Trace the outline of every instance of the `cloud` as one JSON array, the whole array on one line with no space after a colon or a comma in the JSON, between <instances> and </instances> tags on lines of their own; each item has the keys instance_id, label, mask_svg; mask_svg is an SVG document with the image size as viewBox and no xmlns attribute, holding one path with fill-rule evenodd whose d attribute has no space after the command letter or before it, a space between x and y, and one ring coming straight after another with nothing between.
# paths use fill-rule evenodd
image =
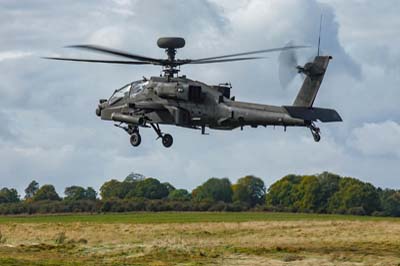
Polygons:
<instances>
[{"instance_id":1,"label":"cloud","mask_svg":"<svg viewBox=\"0 0 400 266\"><path fill-rule=\"evenodd\" d=\"M29 56L33 55L32 54L31 52L15 51L6 51L4 52L0 52L0 62L2 61L16 59L20 59Z\"/></svg>"},{"instance_id":2,"label":"cloud","mask_svg":"<svg viewBox=\"0 0 400 266\"><path fill-rule=\"evenodd\" d=\"M268 185L286 173L315 173L327 170L361 178L382 186L399 186L398 153L391 153L389 147L398 145L393 134L400 118L398 107L400 77L395 70L398 66L397 32L400 20L394 7L399 5L395 0L376 4L370 1L334 1L222 0L198 1L110 0L70 2L45 0L22 3L18 1L6 0L0 7L0 35L7 36L0 45L0 49L9 59L0 60L2 79L0 83L0 161L0 180L2 185L16 187L21 190L35 177L41 184L54 183L60 192L66 186L74 184L99 187L104 181L112 177L122 179L132 171L159 178L180 187L193 188L212 176L235 179L248 173L262 177ZM98 58L103 55L61 47L72 44L92 43L158 58L165 58L165 52L156 46L157 38L163 36L183 36L186 40L186 48L178 50L178 58L197 58L281 46L290 40L316 46L321 11L324 15L322 51L334 55L316 101L317 106L336 108L344 119L344 123L320 125L322 132L322 142L315 144L308 129L291 127L285 134L281 128L235 130L231 132L209 130L211 136L203 136L197 131L163 125L162 130L175 136L172 149L164 149L151 129L142 129L142 145L136 149L130 147L128 135L108 122L100 120L93 114L99 98L107 98L116 89L131 81L160 74L160 68L152 66L95 65L41 60L37 57L51 55ZM213 84L229 81L233 84L232 94L239 100L280 105L291 104L303 80L299 76L286 91L281 90L277 76L277 54L269 54L266 60L226 64L182 67L182 73L191 78ZM299 51L300 62L304 62L317 52L314 47L306 51ZM382 139L372 141L377 128L382 128ZM379 176L384 168L388 176ZM389 16L390 23L384 23Z\"/></svg>"},{"instance_id":3,"label":"cloud","mask_svg":"<svg viewBox=\"0 0 400 266\"><path fill-rule=\"evenodd\" d=\"M352 133L352 137L350 141L351 146L358 150L363 154L369 156L395 156L400 157L400 124L393 121L385 121L378 123L366 123L361 127L353 129Z\"/></svg>"},{"instance_id":4,"label":"cloud","mask_svg":"<svg viewBox=\"0 0 400 266\"><path fill-rule=\"evenodd\" d=\"M321 13L323 16L321 47L322 53L327 53L331 55L335 58L335 64L332 68L337 72L346 73L360 79L361 73L360 67L345 50L339 39L339 26L336 17L335 10L329 5L320 3L316 1L286 1L272 0L268 1L256 0L252 1L239 1L239 8L231 9L229 1L216 1L225 11L225 15L235 36L236 42L246 46L248 43L262 45L281 46L291 40L301 44L311 45L313 47L307 53L300 51L303 61L316 55L318 40L320 17Z\"/></svg>"},{"instance_id":5,"label":"cloud","mask_svg":"<svg viewBox=\"0 0 400 266\"><path fill-rule=\"evenodd\" d=\"M106 46L112 47L116 47L121 46L122 43L124 39L124 31L120 28L111 26L109 27L105 27L98 30L93 33L89 38L89 43L100 44Z\"/></svg>"},{"instance_id":6,"label":"cloud","mask_svg":"<svg viewBox=\"0 0 400 266\"><path fill-rule=\"evenodd\" d=\"M395 0L388 0L383 3L372 1L351 1L331 0L327 1L323 0L334 8L341 24L340 37L343 43L346 43L346 50L354 56L357 60L361 60L367 65L373 65L382 67L387 71L393 71L398 72L399 68L400 53L397 45L400 41L400 37L397 30L400 26L400 21L398 18L398 11L400 7L400 3ZM357 17L354 16L354 10L357 10Z\"/></svg>"},{"instance_id":7,"label":"cloud","mask_svg":"<svg viewBox=\"0 0 400 266\"><path fill-rule=\"evenodd\" d=\"M14 140L16 136L14 131L11 127L11 123L10 122L11 118L4 112L1 112L0 110L0 121L1 125L0 130L0 140Z\"/></svg>"}]
</instances>

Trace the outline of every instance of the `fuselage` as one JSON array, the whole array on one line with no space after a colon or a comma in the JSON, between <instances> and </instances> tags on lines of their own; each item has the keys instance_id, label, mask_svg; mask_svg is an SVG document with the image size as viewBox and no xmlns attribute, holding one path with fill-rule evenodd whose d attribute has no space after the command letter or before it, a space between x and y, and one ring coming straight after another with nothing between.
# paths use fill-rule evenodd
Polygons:
<instances>
[{"instance_id":1,"label":"fuselage","mask_svg":"<svg viewBox=\"0 0 400 266\"><path fill-rule=\"evenodd\" d=\"M215 129L230 130L238 127L249 126L255 127L260 126L274 125L287 126L305 126L305 121L291 117L283 107L236 101L230 95L230 87L223 85L212 86L201 82L188 79L185 77L174 78L168 79L164 77L151 77L153 78L133 82L116 91L107 101L104 100L99 106L101 118L105 120L115 120L116 114L123 114L127 116L138 117L143 117L145 121L160 124L169 124L192 128L203 127L207 127Z\"/></svg>"}]
</instances>

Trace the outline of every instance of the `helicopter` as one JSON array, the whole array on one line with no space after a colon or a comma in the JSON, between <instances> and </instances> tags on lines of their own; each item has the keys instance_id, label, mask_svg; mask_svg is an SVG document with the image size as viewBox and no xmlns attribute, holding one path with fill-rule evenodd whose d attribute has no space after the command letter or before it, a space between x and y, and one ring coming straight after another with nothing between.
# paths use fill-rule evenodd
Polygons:
<instances>
[{"instance_id":1,"label":"helicopter","mask_svg":"<svg viewBox=\"0 0 400 266\"><path fill-rule=\"evenodd\" d=\"M312 107L328 66L331 56L322 56L318 54L313 61L307 63L303 66L298 66L294 50L308 47L289 44L283 47L231 54L197 59L176 59L177 50L185 46L185 39L178 37L162 37L157 40L158 47L166 51L167 59L159 59L136 54L96 45L74 45L69 47L121 57L126 60L103 60L57 57L44 57L47 59L80 62L134 65L157 65L162 67L162 74L132 82L118 89L107 99L100 99L95 114L103 120L114 121L116 126L127 132L130 137L130 143L134 148L141 144L140 128L152 128L157 135L157 139L161 139L164 147L169 148L173 143L173 137L169 134L162 131L159 125L172 125L199 130L204 136L207 128L218 130L232 130L238 128L242 130L246 126L254 127L263 126L283 126L285 131L287 127L302 127L309 128L315 142L319 142L321 138L320 129L316 126L316 122L338 122L343 120L337 112L332 109ZM231 95L232 86L228 83L209 85L203 82L190 79L183 75L179 75L181 65L191 64L208 64L260 59L264 57L253 55L272 52L281 52L280 59L283 62L279 72L281 80L289 80L293 78L292 73L299 73L305 76L304 81L292 105L276 106L255 103L236 101L235 97Z\"/></svg>"}]
</instances>

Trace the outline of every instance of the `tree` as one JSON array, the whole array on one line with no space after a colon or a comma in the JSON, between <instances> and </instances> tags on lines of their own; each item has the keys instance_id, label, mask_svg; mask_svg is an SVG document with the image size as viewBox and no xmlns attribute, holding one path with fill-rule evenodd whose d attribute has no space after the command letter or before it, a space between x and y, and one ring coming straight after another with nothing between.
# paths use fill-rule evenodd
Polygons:
<instances>
[{"instance_id":1,"label":"tree","mask_svg":"<svg viewBox=\"0 0 400 266\"><path fill-rule=\"evenodd\" d=\"M87 187L86 191L85 192L85 199L90 200L96 200L97 196L97 192L91 187Z\"/></svg>"},{"instance_id":2,"label":"tree","mask_svg":"<svg viewBox=\"0 0 400 266\"><path fill-rule=\"evenodd\" d=\"M274 183L269 189L266 198L267 206L279 207L289 210L294 210L318 212L361 214L370 214L381 209L378 190L372 185L353 178L342 178L336 175L325 172L319 175L301 176L289 175Z\"/></svg>"},{"instance_id":3,"label":"tree","mask_svg":"<svg viewBox=\"0 0 400 266\"><path fill-rule=\"evenodd\" d=\"M34 180L28 185L28 186L25 190L25 199L29 199L33 198L36 193L39 189L39 183Z\"/></svg>"},{"instance_id":4,"label":"tree","mask_svg":"<svg viewBox=\"0 0 400 266\"><path fill-rule=\"evenodd\" d=\"M175 201L190 201L191 199L191 194L185 189L177 189L172 191L171 191L168 196L168 199Z\"/></svg>"},{"instance_id":5,"label":"tree","mask_svg":"<svg viewBox=\"0 0 400 266\"><path fill-rule=\"evenodd\" d=\"M128 188L124 187L124 183L114 179L111 180L106 182L101 186L100 190L100 194L102 198L102 199L119 198L123 199L126 195L128 191L127 192ZM129 184L127 183L125 182L125 184Z\"/></svg>"},{"instance_id":6,"label":"tree","mask_svg":"<svg viewBox=\"0 0 400 266\"><path fill-rule=\"evenodd\" d=\"M381 192L381 200L382 208L384 215L400 217L400 191L398 191L390 189L386 189Z\"/></svg>"},{"instance_id":7,"label":"tree","mask_svg":"<svg viewBox=\"0 0 400 266\"><path fill-rule=\"evenodd\" d=\"M328 202L332 195L336 193L339 189L339 182L341 178L339 175L334 174L327 172L323 172L322 174L318 175L318 180L320 185L318 201L319 201L319 205L318 212L327 212L328 206Z\"/></svg>"},{"instance_id":8,"label":"tree","mask_svg":"<svg viewBox=\"0 0 400 266\"><path fill-rule=\"evenodd\" d=\"M295 208L301 211L308 211L323 213L327 212L328 201L333 194L337 192L339 188L339 184L340 176L335 175L327 172L325 172L319 175L306 175L301 177L301 182L295 186L294 197L295 202L293 204Z\"/></svg>"},{"instance_id":9,"label":"tree","mask_svg":"<svg viewBox=\"0 0 400 266\"><path fill-rule=\"evenodd\" d=\"M70 200L74 201L78 200L82 200L86 198L86 192L84 188L79 186L73 186L65 188L64 194L66 195L65 200Z\"/></svg>"},{"instance_id":10,"label":"tree","mask_svg":"<svg viewBox=\"0 0 400 266\"><path fill-rule=\"evenodd\" d=\"M296 196L297 192L297 186L301 181L302 177L297 175L288 175L274 183L269 187L268 192L266 196L266 200L267 206L271 206L289 208L294 208L294 204L297 200Z\"/></svg>"},{"instance_id":11,"label":"tree","mask_svg":"<svg viewBox=\"0 0 400 266\"><path fill-rule=\"evenodd\" d=\"M363 182L354 178L347 177L343 178L339 181L339 189L330 199L328 205L328 210L331 212L345 212L350 213L352 209L361 208L364 210L365 214L370 215L371 213L380 209L380 200L379 195L376 188L372 184Z\"/></svg>"},{"instance_id":12,"label":"tree","mask_svg":"<svg viewBox=\"0 0 400 266\"><path fill-rule=\"evenodd\" d=\"M129 191L129 192L126 196L127 198L131 198L135 197L151 199L161 199L167 197L169 193L167 186L165 184L161 184L159 180L152 178L146 178L146 179L135 182L135 185L133 189Z\"/></svg>"},{"instance_id":13,"label":"tree","mask_svg":"<svg viewBox=\"0 0 400 266\"><path fill-rule=\"evenodd\" d=\"M118 198L122 199L127 198L133 198L137 197L140 198L155 199L159 199L167 197L169 193L169 187L170 189L174 188L165 184L161 184L158 180L153 178L137 179L128 178L129 176L122 183L116 180L112 180L104 183L100 189L100 194L103 199Z\"/></svg>"},{"instance_id":14,"label":"tree","mask_svg":"<svg viewBox=\"0 0 400 266\"><path fill-rule=\"evenodd\" d=\"M265 201L265 186L263 180L259 178L250 175L239 179L236 184L232 185L233 195L232 197L234 202L238 201L246 203L252 207L258 204L263 204Z\"/></svg>"},{"instance_id":15,"label":"tree","mask_svg":"<svg viewBox=\"0 0 400 266\"><path fill-rule=\"evenodd\" d=\"M60 198L55 189L53 185L43 185L43 186L39 188L39 189L35 194L33 198L34 201L49 200L56 200L54 201L60 200Z\"/></svg>"},{"instance_id":16,"label":"tree","mask_svg":"<svg viewBox=\"0 0 400 266\"><path fill-rule=\"evenodd\" d=\"M9 189L5 187L0 190L0 203L10 203L19 202L19 196L17 190L13 188Z\"/></svg>"},{"instance_id":17,"label":"tree","mask_svg":"<svg viewBox=\"0 0 400 266\"><path fill-rule=\"evenodd\" d=\"M215 202L219 201L228 202L232 202L232 193L233 195L231 184L228 178L224 178L220 179L216 178L210 178L204 183L192 191L192 198L196 201L211 201Z\"/></svg>"},{"instance_id":18,"label":"tree","mask_svg":"<svg viewBox=\"0 0 400 266\"><path fill-rule=\"evenodd\" d=\"M176 190L176 188L168 182L163 182L165 183L162 183L167 189L169 193L170 193L175 190Z\"/></svg>"},{"instance_id":19,"label":"tree","mask_svg":"<svg viewBox=\"0 0 400 266\"><path fill-rule=\"evenodd\" d=\"M124 179L123 183L124 182L131 182L140 181L145 179L145 176L141 174L132 172Z\"/></svg>"},{"instance_id":20,"label":"tree","mask_svg":"<svg viewBox=\"0 0 400 266\"><path fill-rule=\"evenodd\" d=\"M307 211L305 212L311 211L315 212L319 209L321 200L320 197L320 189L321 189L319 181L317 177L313 175L309 176L302 176L302 179L300 183L296 185L295 193L294 197L296 202L293 202L293 206L298 210L303 211Z\"/></svg>"},{"instance_id":21,"label":"tree","mask_svg":"<svg viewBox=\"0 0 400 266\"><path fill-rule=\"evenodd\" d=\"M82 188L84 187L76 186L66 187L64 194L66 195L65 200L77 201L78 200L96 200L97 194L97 193L92 187L88 187L87 189Z\"/></svg>"}]
</instances>

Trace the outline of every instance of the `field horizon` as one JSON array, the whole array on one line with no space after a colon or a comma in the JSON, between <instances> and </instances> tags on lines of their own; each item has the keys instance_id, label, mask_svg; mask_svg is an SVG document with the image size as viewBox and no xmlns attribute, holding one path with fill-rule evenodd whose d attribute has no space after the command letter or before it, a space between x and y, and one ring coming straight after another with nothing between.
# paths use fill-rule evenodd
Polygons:
<instances>
[{"instance_id":1,"label":"field horizon","mask_svg":"<svg viewBox=\"0 0 400 266\"><path fill-rule=\"evenodd\" d=\"M133 212L89 213L62 213L38 214L0 215L0 224L11 222L27 223L42 222L46 223L69 222L83 222L106 223L185 223L208 222L235 222L258 221L276 221L299 220L344 220L367 221L396 221L400 222L400 217L396 217L338 214L328 214L295 212L279 212L257 211L223 212L225 211L186 211L182 212L176 211L163 211L159 212L139 211Z\"/></svg>"}]
</instances>

